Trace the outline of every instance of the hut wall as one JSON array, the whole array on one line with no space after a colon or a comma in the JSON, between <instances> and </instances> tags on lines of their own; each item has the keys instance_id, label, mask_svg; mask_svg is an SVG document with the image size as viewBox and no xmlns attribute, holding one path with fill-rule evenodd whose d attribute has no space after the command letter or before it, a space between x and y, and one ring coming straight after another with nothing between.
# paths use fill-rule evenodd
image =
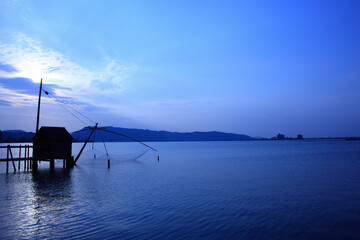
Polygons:
<instances>
[{"instance_id":1,"label":"hut wall","mask_svg":"<svg viewBox=\"0 0 360 240\"><path fill-rule=\"evenodd\" d=\"M70 158L71 156L72 149L71 148L72 146L71 142L67 141L55 141L51 143L51 158L57 159L61 159Z\"/></svg>"}]
</instances>

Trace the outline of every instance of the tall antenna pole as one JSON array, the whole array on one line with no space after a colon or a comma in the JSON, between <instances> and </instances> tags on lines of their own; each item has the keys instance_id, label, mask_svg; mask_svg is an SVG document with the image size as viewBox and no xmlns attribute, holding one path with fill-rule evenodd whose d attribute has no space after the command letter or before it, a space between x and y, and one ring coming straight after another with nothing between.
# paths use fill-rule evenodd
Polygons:
<instances>
[{"instance_id":1,"label":"tall antenna pole","mask_svg":"<svg viewBox=\"0 0 360 240\"><path fill-rule=\"evenodd\" d=\"M36 129L36 133L37 135L39 129L39 125L40 109L41 96L42 88L42 77L41 79L39 93L38 105L37 114L37 118Z\"/></svg>"}]
</instances>

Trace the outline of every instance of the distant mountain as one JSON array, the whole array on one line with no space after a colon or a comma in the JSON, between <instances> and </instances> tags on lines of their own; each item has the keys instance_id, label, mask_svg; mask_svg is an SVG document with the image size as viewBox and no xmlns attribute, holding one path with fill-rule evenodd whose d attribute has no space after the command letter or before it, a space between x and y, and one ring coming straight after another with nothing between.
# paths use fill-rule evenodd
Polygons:
<instances>
[{"instance_id":1,"label":"distant mountain","mask_svg":"<svg viewBox=\"0 0 360 240\"><path fill-rule=\"evenodd\" d=\"M0 142L32 142L32 137L33 139L34 133L32 132L28 132L20 130L3 130L5 131L1 131L0 138Z\"/></svg>"},{"instance_id":2,"label":"distant mountain","mask_svg":"<svg viewBox=\"0 0 360 240\"><path fill-rule=\"evenodd\" d=\"M159 131L155 131L144 129L131 129L127 128L107 127L102 127L103 131L97 131L95 135L95 141L102 141L101 137L108 142L127 142L132 140L123 136L112 133L113 132L128 136L137 140L144 142L159 141L157 142L180 141L234 141L249 140L253 140L253 138L249 136L241 134L226 133L214 131L210 132L187 132L183 133L177 132ZM73 135L75 141L85 141L89 134L90 134L90 130L81 129L85 131L82 131L71 134Z\"/></svg>"},{"instance_id":3,"label":"distant mountain","mask_svg":"<svg viewBox=\"0 0 360 240\"><path fill-rule=\"evenodd\" d=\"M102 127L102 131L97 131L95 135L95 141L99 142L103 140L109 142L132 142L131 138L144 142L152 142L156 141L160 142L177 141L230 141L253 140L254 138L246 135L240 134L226 133L214 131L210 132L187 132L183 133L179 132L157 131L139 129L135 129L112 127ZM31 142L34 135L34 132L27 132L20 130L5 130L0 132L0 142ZM74 141L85 141L90 134L90 130L85 128L72 134ZM129 138L120 135L128 136Z\"/></svg>"}]
</instances>

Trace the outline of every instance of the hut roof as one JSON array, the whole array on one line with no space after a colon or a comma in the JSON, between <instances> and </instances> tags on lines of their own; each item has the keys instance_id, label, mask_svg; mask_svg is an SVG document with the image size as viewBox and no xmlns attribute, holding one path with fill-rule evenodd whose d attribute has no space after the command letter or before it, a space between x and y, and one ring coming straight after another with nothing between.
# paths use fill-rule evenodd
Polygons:
<instances>
[{"instance_id":1,"label":"hut roof","mask_svg":"<svg viewBox=\"0 0 360 240\"><path fill-rule=\"evenodd\" d=\"M39 136L43 136L50 140L73 140L73 138L67 130L63 127L41 127L38 132ZM32 138L35 139L36 135L35 133L35 136Z\"/></svg>"}]
</instances>

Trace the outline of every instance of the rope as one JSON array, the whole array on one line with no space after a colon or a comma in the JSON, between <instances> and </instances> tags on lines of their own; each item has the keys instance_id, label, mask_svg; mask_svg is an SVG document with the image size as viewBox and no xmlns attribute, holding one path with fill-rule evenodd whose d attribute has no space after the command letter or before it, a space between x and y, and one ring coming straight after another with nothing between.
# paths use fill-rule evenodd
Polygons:
<instances>
[{"instance_id":1,"label":"rope","mask_svg":"<svg viewBox=\"0 0 360 240\"><path fill-rule=\"evenodd\" d=\"M140 141L126 135L116 132L104 129L105 128L97 128L97 131L103 131L119 135L125 137L141 144L147 147L156 152L157 152L159 151L155 149ZM72 132L72 134L74 133L90 130L92 130L93 127L86 127L86 128L76 131ZM99 133L101 136L100 132Z\"/></svg>"},{"instance_id":2,"label":"rope","mask_svg":"<svg viewBox=\"0 0 360 240\"><path fill-rule=\"evenodd\" d=\"M108 132L122 136L130 139L143 145L153 150L154 151L158 152L159 151L151 147L140 141L126 135L112 131L104 129L98 129L99 131L103 131Z\"/></svg>"},{"instance_id":3,"label":"rope","mask_svg":"<svg viewBox=\"0 0 360 240\"><path fill-rule=\"evenodd\" d=\"M65 102L54 96L47 91L46 92L43 88L44 93L50 97L56 102L60 104L60 103L67 106L68 107L78 114L80 115L89 121L95 124L96 124L96 122L92 120L77 110L75 109ZM75 117L86 125L89 125L84 122L85 121L80 120L80 118L76 116L63 106L61 104L61 106L65 109Z\"/></svg>"},{"instance_id":4,"label":"rope","mask_svg":"<svg viewBox=\"0 0 360 240\"><path fill-rule=\"evenodd\" d=\"M59 103L56 98L53 98L55 97L49 95L48 93L47 95L60 105L62 107L69 113L80 121L86 126L89 125L73 113L70 111L64 106L60 104ZM46 90L45 93L47 93Z\"/></svg>"},{"instance_id":5,"label":"rope","mask_svg":"<svg viewBox=\"0 0 360 240\"><path fill-rule=\"evenodd\" d=\"M102 140L106 153L107 157L109 157L109 155L106 147L105 142L103 138L101 133L99 131L99 134Z\"/></svg>"},{"instance_id":6,"label":"rope","mask_svg":"<svg viewBox=\"0 0 360 240\"><path fill-rule=\"evenodd\" d=\"M70 133L73 134L79 132L91 130L93 130L89 127L87 126L84 128Z\"/></svg>"}]
</instances>

